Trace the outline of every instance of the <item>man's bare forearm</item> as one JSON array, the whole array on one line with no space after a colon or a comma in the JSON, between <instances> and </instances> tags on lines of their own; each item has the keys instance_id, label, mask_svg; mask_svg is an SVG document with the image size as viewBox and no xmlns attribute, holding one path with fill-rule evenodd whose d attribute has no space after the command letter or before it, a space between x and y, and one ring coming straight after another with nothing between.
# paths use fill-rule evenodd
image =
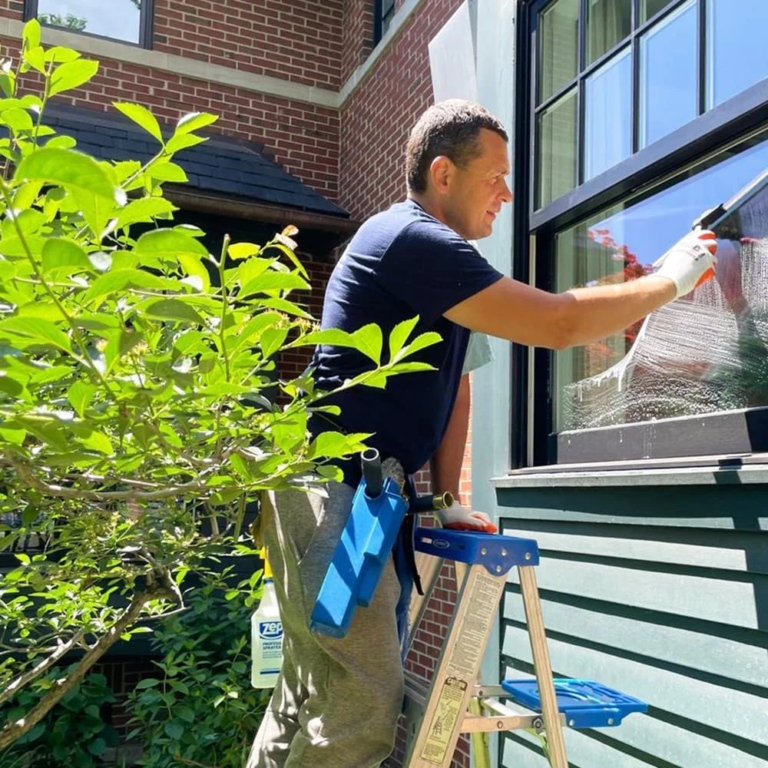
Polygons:
<instances>
[{"instance_id":1,"label":"man's bare forearm","mask_svg":"<svg viewBox=\"0 0 768 768\"><path fill-rule=\"evenodd\" d=\"M438 449L430 460L430 468L433 492L438 494L449 490L459 502L460 479L468 431L471 393L470 392L469 375L464 375L461 380L456 400L446 433Z\"/></svg>"},{"instance_id":2,"label":"man's bare forearm","mask_svg":"<svg viewBox=\"0 0 768 768\"><path fill-rule=\"evenodd\" d=\"M674 298L674 285L667 279L648 276L627 283L569 290L558 296L562 304L561 317L563 347L574 346L605 337L621 331L639 319L653 312Z\"/></svg>"}]
</instances>

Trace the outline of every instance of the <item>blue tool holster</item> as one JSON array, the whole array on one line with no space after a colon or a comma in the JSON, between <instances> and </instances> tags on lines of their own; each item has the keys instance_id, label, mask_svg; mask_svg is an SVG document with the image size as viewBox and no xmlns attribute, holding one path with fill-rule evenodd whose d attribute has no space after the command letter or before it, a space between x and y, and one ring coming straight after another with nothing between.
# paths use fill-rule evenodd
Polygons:
<instances>
[{"instance_id":1,"label":"blue tool holster","mask_svg":"<svg viewBox=\"0 0 768 768\"><path fill-rule=\"evenodd\" d=\"M358 487L353 500L352 508L317 598L311 617L311 630L336 637L345 637L356 607L369 605L389 556L392 551L407 510L407 505L396 482L390 478L384 479L381 487L374 496L368 479L364 476Z\"/></svg>"}]
</instances>

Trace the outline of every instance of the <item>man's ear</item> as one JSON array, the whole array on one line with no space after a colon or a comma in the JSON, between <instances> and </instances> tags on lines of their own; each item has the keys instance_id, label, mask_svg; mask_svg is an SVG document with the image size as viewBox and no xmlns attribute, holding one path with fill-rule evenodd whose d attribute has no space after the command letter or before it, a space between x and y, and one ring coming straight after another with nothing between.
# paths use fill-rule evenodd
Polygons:
<instances>
[{"instance_id":1,"label":"man's ear","mask_svg":"<svg viewBox=\"0 0 768 768\"><path fill-rule=\"evenodd\" d=\"M430 177L431 183L437 193L442 194L447 194L451 179L455 170L455 166L451 160L446 156L439 156L434 158L430 165Z\"/></svg>"}]
</instances>

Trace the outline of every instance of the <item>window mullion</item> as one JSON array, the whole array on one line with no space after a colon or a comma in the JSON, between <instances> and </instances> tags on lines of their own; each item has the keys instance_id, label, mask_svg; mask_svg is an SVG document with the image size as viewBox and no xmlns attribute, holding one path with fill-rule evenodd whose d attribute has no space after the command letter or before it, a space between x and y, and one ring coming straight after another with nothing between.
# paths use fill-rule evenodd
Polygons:
<instances>
[{"instance_id":1,"label":"window mullion","mask_svg":"<svg viewBox=\"0 0 768 768\"><path fill-rule=\"evenodd\" d=\"M697 52L698 70L698 115L703 114L707 108L706 92L707 84L706 69L707 63L706 58L706 6L707 0L698 0L697 6L698 20Z\"/></svg>"}]
</instances>

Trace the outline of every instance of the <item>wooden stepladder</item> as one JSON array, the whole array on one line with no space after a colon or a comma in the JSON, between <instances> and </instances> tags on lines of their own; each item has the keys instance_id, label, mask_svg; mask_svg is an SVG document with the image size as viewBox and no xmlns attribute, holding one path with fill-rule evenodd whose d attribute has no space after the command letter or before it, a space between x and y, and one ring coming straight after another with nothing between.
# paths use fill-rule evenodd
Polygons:
<instances>
[{"instance_id":1,"label":"wooden stepladder","mask_svg":"<svg viewBox=\"0 0 768 768\"><path fill-rule=\"evenodd\" d=\"M435 672L430 682L406 674L406 706L407 756L404 768L449 768L461 732L473 734L476 768L490 768L490 758L482 738L485 733L529 728L541 737L552 768L568 768L562 726L581 728L616 726L629 713L647 711L646 703L591 681L571 679L553 680L535 572L540 557L535 540L437 528L417 528L415 538L418 567L427 588L424 598L413 601L410 616L412 638L424 611L444 558L456 561L457 603ZM353 499L352 508L315 603L309 623L313 631L339 638L345 637L356 609L369 606L405 515L435 509L440 497L403 498L401 485L389 476L384 478L378 452L370 448L362 454L363 477ZM535 670L535 679L501 681L500 685L486 686L478 683L479 671L510 569L518 568Z\"/></svg>"},{"instance_id":2,"label":"wooden stepladder","mask_svg":"<svg viewBox=\"0 0 768 768\"><path fill-rule=\"evenodd\" d=\"M443 558L456 561L457 598L456 606L432 680L427 682L407 672L405 717L407 746L404 768L449 768L461 733L480 734L529 728L544 738L545 751L553 768L568 768L562 725L578 728L616 726L628 713L647 711L646 703L588 680L553 680L535 572L539 559L537 543L530 539L419 527L416 533L416 547L426 588L424 597L413 602L410 619L415 629L424 613ZM478 682L480 668L509 572L515 566L518 570L536 675L535 679L503 681L500 685L485 686ZM481 768L491 765L482 737L473 739L475 766ZM514 707L501 700L511 700Z\"/></svg>"}]
</instances>

